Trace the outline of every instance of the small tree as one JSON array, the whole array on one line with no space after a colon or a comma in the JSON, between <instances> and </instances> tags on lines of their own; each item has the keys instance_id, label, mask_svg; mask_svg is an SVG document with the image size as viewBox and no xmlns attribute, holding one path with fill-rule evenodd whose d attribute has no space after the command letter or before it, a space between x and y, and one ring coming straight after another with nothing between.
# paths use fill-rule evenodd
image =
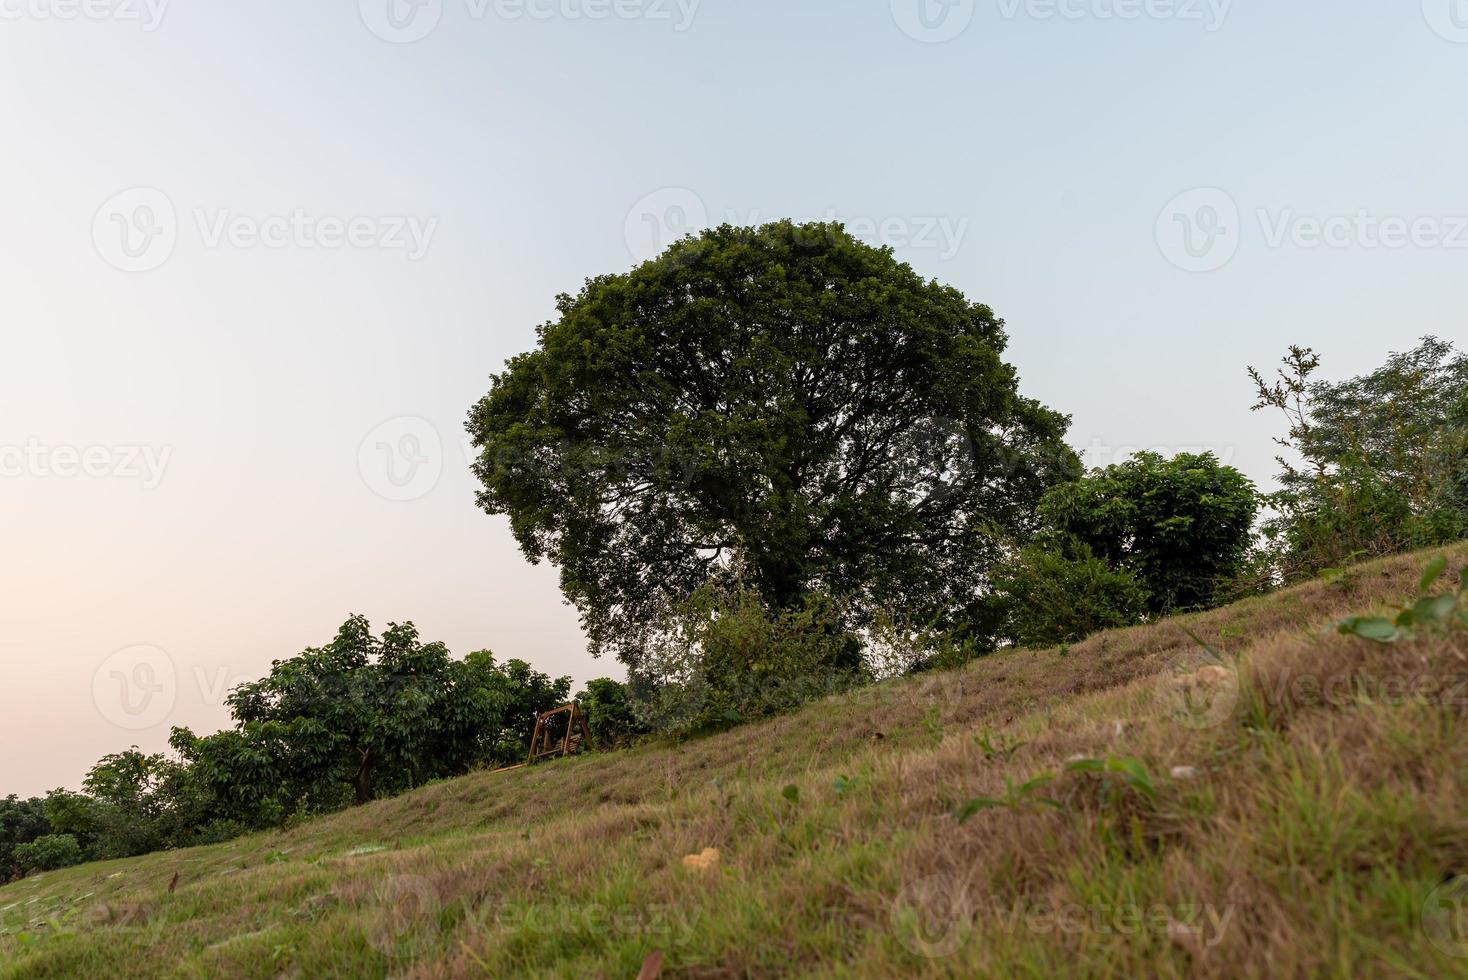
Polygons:
<instances>
[{"instance_id":1,"label":"small tree","mask_svg":"<svg viewBox=\"0 0 1468 980\"><path fill-rule=\"evenodd\" d=\"M157 849L166 843L169 800L165 790L180 767L160 754L146 755L135 746L126 751L106 756L93 766L84 781L84 790L93 802L91 830L96 839L89 849L89 857L94 859L132 856Z\"/></svg>"},{"instance_id":2,"label":"small tree","mask_svg":"<svg viewBox=\"0 0 1468 980\"><path fill-rule=\"evenodd\" d=\"M1133 625L1141 621L1148 607L1148 591L1126 568L1114 568L1090 553L1089 547L1077 544L1069 554L1037 547L1027 548L1000 569L995 579L995 594L1000 618L1000 638L1017 647L1039 647L1076 642L1099 630Z\"/></svg>"},{"instance_id":3,"label":"small tree","mask_svg":"<svg viewBox=\"0 0 1468 980\"><path fill-rule=\"evenodd\" d=\"M14 852L17 846L28 843L48 833L50 826L46 816L45 801L40 798L21 799L13 794L0 801L0 884L18 875L20 871Z\"/></svg>"},{"instance_id":4,"label":"small tree","mask_svg":"<svg viewBox=\"0 0 1468 980\"><path fill-rule=\"evenodd\" d=\"M1281 578L1293 580L1360 558L1452 542L1468 534L1468 356L1457 353L1451 344L1428 336L1414 350L1392 354L1382 368L1337 384L1316 379L1321 360L1312 349L1292 346L1272 380L1249 368L1258 393L1254 410L1275 409L1286 418L1287 435L1275 441L1288 452L1278 456L1280 489L1266 498L1274 514L1264 524Z\"/></svg>"},{"instance_id":5,"label":"small tree","mask_svg":"<svg viewBox=\"0 0 1468 980\"><path fill-rule=\"evenodd\" d=\"M1239 470L1220 464L1212 454L1181 454L1169 460L1153 453L1141 453L1125 462L1094 471L1087 477L1055 488L1044 497L1039 509L1060 548L1083 562L1088 554L1133 577L1146 590L1146 611L1154 616L1209 606L1247 562L1259 497L1253 485ZM1075 547L1084 546L1086 553L1076 554Z\"/></svg>"},{"instance_id":6,"label":"small tree","mask_svg":"<svg viewBox=\"0 0 1468 980\"><path fill-rule=\"evenodd\" d=\"M60 869L81 863L83 859L82 850L75 837L66 834L41 836L30 842L17 845L15 849L15 859L21 874Z\"/></svg>"},{"instance_id":7,"label":"small tree","mask_svg":"<svg viewBox=\"0 0 1468 980\"><path fill-rule=\"evenodd\" d=\"M570 678L553 680L515 659L500 667L487 650L456 662L441 643L421 643L412 624L390 625L379 640L363 617L352 616L330 644L273 664L269 676L234 689L227 700L237 720L236 729L201 738L186 729L175 729L171 742L191 765L192 791L204 798L210 817L259 827L298 811L328 810L398 792L437 778L459 774L480 763L506 761L523 753L534 714L566 699Z\"/></svg>"}]
</instances>

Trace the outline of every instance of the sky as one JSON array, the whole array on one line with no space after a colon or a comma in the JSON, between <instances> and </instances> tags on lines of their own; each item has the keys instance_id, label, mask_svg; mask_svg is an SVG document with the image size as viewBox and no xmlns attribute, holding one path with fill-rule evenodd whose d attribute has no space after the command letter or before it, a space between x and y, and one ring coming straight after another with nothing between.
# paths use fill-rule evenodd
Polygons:
<instances>
[{"instance_id":1,"label":"sky","mask_svg":"<svg viewBox=\"0 0 1468 980\"><path fill-rule=\"evenodd\" d=\"M501 519L476 510L462 419L507 358L531 348L556 299L593 275L626 270L680 234L709 223L832 218L1005 318L1023 392L1073 416L1070 440L1095 465L1144 449L1213 452L1267 486L1281 421L1254 412L1246 366L1272 366L1291 342L1315 346L1332 378L1362 373L1428 332L1463 343L1468 280L1468 3L1463 0L356 0L203 3L198 0L0 0L0 541L0 795L75 786L98 757L134 745L160 751L173 724L210 732L228 724L228 688L331 636L351 612L379 625L409 620L460 655L484 648L581 681L622 671L590 656L552 567L527 564Z\"/></svg>"}]
</instances>

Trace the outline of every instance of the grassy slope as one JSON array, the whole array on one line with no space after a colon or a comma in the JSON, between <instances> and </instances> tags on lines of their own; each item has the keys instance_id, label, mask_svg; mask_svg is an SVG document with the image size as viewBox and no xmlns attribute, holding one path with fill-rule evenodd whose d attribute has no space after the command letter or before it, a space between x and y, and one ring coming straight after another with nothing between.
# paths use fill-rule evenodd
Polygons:
<instances>
[{"instance_id":1,"label":"grassy slope","mask_svg":"<svg viewBox=\"0 0 1468 980\"><path fill-rule=\"evenodd\" d=\"M1097 636L1068 650L1006 652L958 672L895 682L713 738L458 779L296 827L220 845L71 868L0 888L0 976L496 976L633 978L649 950L665 951L664 977L1076 975L1080 976L1468 975L1468 961L1438 949L1444 920L1423 913L1444 877L1468 869L1468 758L1459 675L1468 670L1468 630L1426 635L1389 647L1320 632L1333 619L1411 597L1426 554L1362 566L1337 584L1316 583L1198 616ZM1155 800L1127 790L1109 793L1102 777L1066 772L1037 792L1061 804L988 808L960 825L953 808L1086 755L1143 759L1156 781ZM1183 625L1241 665L1215 682L1213 710L1192 725L1178 721L1179 677L1207 663ZM707 874L684 868L680 858L713 845L723 862ZM1468 548L1449 551L1455 580Z\"/></svg>"}]
</instances>

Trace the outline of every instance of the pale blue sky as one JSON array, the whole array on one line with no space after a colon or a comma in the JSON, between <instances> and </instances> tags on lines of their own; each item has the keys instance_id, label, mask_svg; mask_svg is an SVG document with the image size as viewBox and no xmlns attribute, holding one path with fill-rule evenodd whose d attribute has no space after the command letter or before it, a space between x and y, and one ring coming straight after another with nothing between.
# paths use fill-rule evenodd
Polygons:
<instances>
[{"instance_id":1,"label":"pale blue sky","mask_svg":"<svg viewBox=\"0 0 1468 980\"><path fill-rule=\"evenodd\" d=\"M926 44L914 0L624 0L603 20L578 0L534 0L537 18L478 0L425 0L437 26L413 44L382 39L389 0L205 4L192 0L91 0L85 16L75 0L0 0L1 193L0 398L0 745L0 794L74 784L103 752L163 745L169 724L224 725L223 689L332 633L349 612L416 623L461 654L483 646L583 680L620 669L590 660L551 569L526 566L501 522L475 511L460 430L464 413L506 358L533 345L534 327L588 275L629 268L654 220L840 216L874 229L921 272L953 284L1006 317L1025 391L1074 416L1072 443L1103 463L1130 447L1212 448L1262 482L1272 473L1274 420L1250 414L1246 364L1271 365L1289 342L1316 345L1336 376L1368 368L1426 332L1464 341L1468 216L1468 3L1430 1L1072 0L1003 0L929 7L926 22L952 40ZM356 220L357 246L289 227L295 213L313 223ZM1417 244L1370 247L1377 223L1416 221ZM402 449L430 460L399 487L379 464ZM1310 218L1333 227L1337 244L1308 249ZM1179 252L1185 229L1214 249ZM90 476L66 455L93 452ZM1199 238L1217 215L1224 235ZM403 5L396 23L422 28Z\"/></svg>"}]
</instances>

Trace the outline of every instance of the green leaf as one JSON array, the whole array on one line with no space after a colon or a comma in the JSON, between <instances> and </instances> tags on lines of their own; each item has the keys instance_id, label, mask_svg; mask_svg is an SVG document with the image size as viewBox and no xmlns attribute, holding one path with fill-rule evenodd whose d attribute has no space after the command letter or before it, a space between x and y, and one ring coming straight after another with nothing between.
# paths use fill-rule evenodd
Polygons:
<instances>
[{"instance_id":1,"label":"green leaf","mask_svg":"<svg viewBox=\"0 0 1468 980\"><path fill-rule=\"evenodd\" d=\"M782 796L792 804L798 804L800 794L799 787L794 784L789 784L784 787L782 791Z\"/></svg>"},{"instance_id":2,"label":"green leaf","mask_svg":"<svg viewBox=\"0 0 1468 980\"><path fill-rule=\"evenodd\" d=\"M969 801L961 806L954 814L960 824L964 823L977 813L983 810L1005 806L1005 801L989 797L979 797Z\"/></svg>"},{"instance_id":3,"label":"green leaf","mask_svg":"<svg viewBox=\"0 0 1468 980\"><path fill-rule=\"evenodd\" d=\"M1390 620L1378 617L1355 617L1342 621L1339 625L1339 632L1345 635L1353 635L1380 643L1393 643L1403 635L1403 631Z\"/></svg>"},{"instance_id":4,"label":"green leaf","mask_svg":"<svg viewBox=\"0 0 1468 980\"><path fill-rule=\"evenodd\" d=\"M1155 795L1155 790L1152 778L1145 765L1141 761L1134 758L1117 759L1115 768L1121 772L1126 782L1148 797Z\"/></svg>"},{"instance_id":5,"label":"green leaf","mask_svg":"<svg viewBox=\"0 0 1468 980\"><path fill-rule=\"evenodd\" d=\"M1425 593L1447 569L1447 560L1445 556L1439 556L1430 562L1424 572L1419 585L1419 593Z\"/></svg>"},{"instance_id":6,"label":"green leaf","mask_svg":"<svg viewBox=\"0 0 1468 980\"><path fill-rule=\"evenodd\" d=\"M1020 795L1027 795L1036 789L1052 781L1056 778L1056 774L1052 772L1046 772L1038 775L1024 783L1019 788Z\"/></svg>"},{"instance_id":7,"label":"green leaf","mask_svg":"<svg viewBox=\"0 0 1468 980\"><path fill-rule=\"evenodd\" d=\"M1066 767L1067 771L1076 772L1103 772L1107 769L1105 761L1098 759L1082 759L1068 763Z\"/></svg>"},{"instance_id":8,"label":"green leaf","mask_svg":"<svg viewBox=\"0 0 1468 980\"><path fill-rule=\"evenodd\" d=\"M1445 594L1439 596L1421 599L1410 612L1415 623L1423 624L1438 623L1451 619L1457 607L1458 597L1452 594Z\"/></svg>"}]
</instances>

